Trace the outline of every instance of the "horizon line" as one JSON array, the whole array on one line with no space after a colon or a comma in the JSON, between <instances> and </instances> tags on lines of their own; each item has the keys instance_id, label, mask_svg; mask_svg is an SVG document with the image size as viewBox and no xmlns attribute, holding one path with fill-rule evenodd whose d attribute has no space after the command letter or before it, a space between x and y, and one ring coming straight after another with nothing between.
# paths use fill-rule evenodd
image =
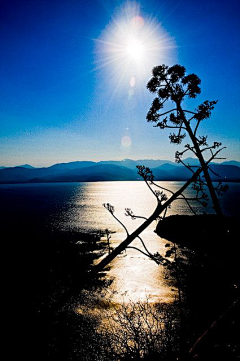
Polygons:
<instances>
[{"instance_id":1,"label":"horizon line","mask_svg":"<svg viewBox=\"0 0 240 361\"><path fill-rule=\"evenodd\" d=\"M38 165L34 166L28 163L21 164L17 165L0 165L0 169L9 168L24 167L24 166L28 167L37 168L47 168L51 167L55 165L82 162L91 162L97 164L103 162L117 162L132 161L136 162L137 161L164 161L172 163L176 163L175 160L156 158L139 158L135 159L131 158L125 158L123 159L107 159L95 161L93 160L75 160L63 162L59 162L48 165ZM232 162L236 162L240 163L240 160L232 159L228 160L216 161L214 163ZM197 158L195 157L188 157L182 160L188 159L192 159L197 160Z\"/></svg>"}]
</instances>

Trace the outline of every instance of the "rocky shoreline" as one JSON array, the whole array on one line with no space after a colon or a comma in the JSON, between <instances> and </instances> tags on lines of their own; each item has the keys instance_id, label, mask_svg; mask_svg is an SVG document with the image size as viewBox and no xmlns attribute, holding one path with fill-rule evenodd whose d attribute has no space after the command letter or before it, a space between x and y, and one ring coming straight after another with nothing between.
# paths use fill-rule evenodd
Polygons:
<instances>
[{"instance_id":1,"label":"rocky shoreline","mask_svg":"<svg viewBox=\"0 0 240 361\"><path fill-rule=\"evenodd\" d=\"M238 238L239 220L231 217L220 217L213 215L200 215L186 216L175 215L167 217L158 223L156 231L158 235L170 242L166 254L169 248L174 250L176 256L175 263L175 275L179 281L178 285L181 289L185 319L185 342L189 351L196 344L191 356L201 360L238 360L240 353L240 343L236 335L240 333L240 322L239 318L240 310L240 280L238 246Z\"/></svg>"}]
</instances>

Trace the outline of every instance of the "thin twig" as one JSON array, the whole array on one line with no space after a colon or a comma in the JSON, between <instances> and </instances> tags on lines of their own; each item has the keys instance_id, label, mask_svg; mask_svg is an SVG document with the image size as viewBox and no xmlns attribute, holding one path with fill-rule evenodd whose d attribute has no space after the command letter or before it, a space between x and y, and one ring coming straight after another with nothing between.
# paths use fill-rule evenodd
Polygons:
<instances>
[{"instance_id":1,"label":"thin twig","mask_svg":"<svg viewBox=\"0 0 240 361\"><path fill-rule=\"evenodd\" d=\"M129 236L129 233L126 227L114 214L115 213L111 213L112 215L123 228L125 229L127 236Z\"/></svg>"},{"instance_id":2,"label":"thin twig","mask_svg":"<svg viewBox=\"0 0 240 361\"><path fill-rule=\"evenodd\" d=\"M178 109L172 109L164 113L160 114L158 114L160 117L165 115L169 113L177 110Z\"/></svg>"},{"instance_id":3,"label":"thin twig","mask_svg":"<svg viewBox=\"0 0 240 361\"><path fill-rule=\"evenodd\" d=\"M155 186L159 188L172 194L174 194L174 192L170 190L159 185L153 181L151 183Z\"/></svg>"}]
</instances>

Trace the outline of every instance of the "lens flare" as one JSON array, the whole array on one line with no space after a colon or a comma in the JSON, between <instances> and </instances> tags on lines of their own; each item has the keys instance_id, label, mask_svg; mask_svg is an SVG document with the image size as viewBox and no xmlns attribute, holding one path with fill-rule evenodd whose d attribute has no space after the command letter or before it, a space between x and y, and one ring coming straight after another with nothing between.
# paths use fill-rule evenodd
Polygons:
<instances>
[{"instance_id":1,"label":"lens flare","mask_svg":"<svg viewBox=\"0 0 240 361\"><path fill-rule=\"evenodd\" d=\"M129 83L131 87L134 87L136 83L135 77L131 77Z\"/></svg>"},{"instance_id":2,"label":"lens flare","mask_svg":"<svg viewBox=\"0 0 240 361\"><path fill-rule=\"evenodd\" d=\"M103 68L107 68L107 74L109 79L114 79L119 90L119 85L129 86L129 79L133 78L137 79L137 83L142 86L142 82L146 83L151 75L151 71L154 66L164 63L170 63L172 58L175 56L173 53L176 47L174 41L154 19L141 16L139 5L128 3L104 30L99 38L95 40L96 60L96 69Z\"/></svg>"},{"instance_id":3,"label":"lens flare","mask_svg":"<svg viewBox=\"0 0 240 361\"><path fill-rule=\"evenodd\" d=\"M131 21L132 25L136 28L141 28L144 24L144 19L140 16L134 16Z\"/></svg>"},{"instance_id":4,"label":"lens flare","mask_svg":"<svg viewBox=\"0 0 240 361\"><path fill-rule=\"evenodd\" d=\"M131 139L131 137L129 136L123 136L121 140L121 145L126 148L130 147L132 142Z\"/></svg>"}]
</instances>

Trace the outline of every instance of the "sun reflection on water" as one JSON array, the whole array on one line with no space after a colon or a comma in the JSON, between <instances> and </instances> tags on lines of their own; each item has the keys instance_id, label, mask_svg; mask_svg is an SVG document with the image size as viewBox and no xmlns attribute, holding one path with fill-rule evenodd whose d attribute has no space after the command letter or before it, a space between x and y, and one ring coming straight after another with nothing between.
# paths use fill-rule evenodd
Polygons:
<instances>
[{"instance_id":1,"label":"sun reflection on water","mask_svg":"<svg viewBox=\"0 0 240 361\"><path fill-rule=\"evenodd\" d=\"M68 204L68 209L63 216L66 227L74 227L84 231L105 231L107 228L110 232L114 232L111 236L111 246L115 247L126 238L126 232L120 225L103 206L103 203L109 203L113 205L117 216L124 224L127 228L129 233L135 230L143 221L142 219L133 220L129 217L125 217L125 208L129 208L138 216L148 217L156 207L156 199L149 191L144 182L101 182L80 184L75 193ZM153 301L170 301L174 295L163 279L162 268L139 252L133 249L129 249L119 256L112 262L110 271L107 272L107 277L114 278L114 282L110 288L110 292L115 291L113 296L116 300L121 301L128 298L135 300L143 299L147 296ZM165 245L167 241L158 237L154 231L156 226L155 221L141 235L149 251L153 253L158 252L164 256L166 250ZM189 211L186 205L181 202L176 202L170 210L169 208L169 214L187 214ZM174 191L180 187L179 182L171 182L170 187ZM140 240L136 239L132 245L136 247L141 248ZM160 182L163 187L169 186L169 182Z\"/></svg>"}]
</instances>

